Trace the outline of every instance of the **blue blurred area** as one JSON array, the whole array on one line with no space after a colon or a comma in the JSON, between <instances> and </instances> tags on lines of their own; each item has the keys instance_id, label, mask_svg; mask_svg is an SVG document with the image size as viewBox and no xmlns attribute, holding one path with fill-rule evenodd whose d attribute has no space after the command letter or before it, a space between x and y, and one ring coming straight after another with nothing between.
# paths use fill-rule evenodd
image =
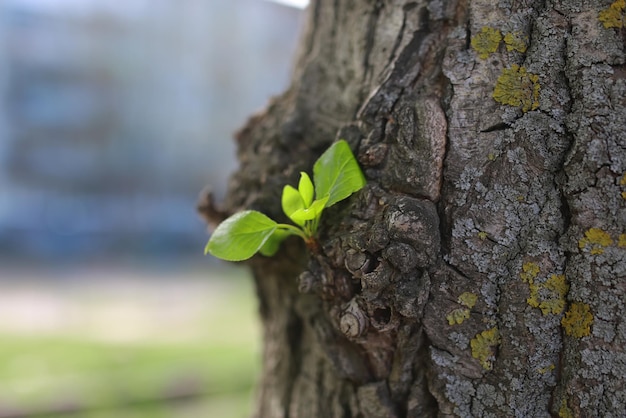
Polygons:
<instances>
[{"instance_id":1,"label":"blue blurred area","mask_svg":"<svg viewBox=\"0 0 626 418\"><path fill-rule=\"evenodd\" d=\"M105 256L145 257L182 256L200 257L208 234L194 210L199 191L210 183L218 196L223 195L229 174L236 166L231 133L244 123L248 115L264 106L269 96L279 93L286 87L299 28L300 10L262 0L5 0L0 3L0 256L31 260L74 260Z\"/></svg>"}]
</instances>

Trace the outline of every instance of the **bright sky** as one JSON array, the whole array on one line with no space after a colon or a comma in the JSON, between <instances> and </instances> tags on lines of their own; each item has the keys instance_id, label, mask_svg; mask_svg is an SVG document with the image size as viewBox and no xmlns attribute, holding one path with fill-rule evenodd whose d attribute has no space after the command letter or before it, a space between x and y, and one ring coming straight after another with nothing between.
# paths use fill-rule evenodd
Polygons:
<instances>
[{"instance_id":1,"label":"bright sky","mask_svg":"<svg viewBox=\"0 0 626 418\"><path fill-rule=\"evenodd\" d=\"M297 8L303 9L308 5L309 1L310 0L269 0L272 1L282 4L290 6Z\"/></svg>"},{"instance_id":2,"label":"bright sky","mask_svg":"<svg viewBox=\"0 0 626 418\"><path fill-rule=\"evenodd\" d=\"M10 4L15 4L55 13L68 13L87 14L104 11L117 14L127 15L142 14L149 5L149 0L45 0L6 0ZM268 0L274 2L301 9L305 8L308 4L310 0Z\"/></svg>"},{"instance_id":3,"label":"bright sky","mask_svg":"<svg viewBox=\"0 0 626 418\"><path fill-rule=\"evenodd\" d=\"M5 0L5 4L40 10L51 13L86 15L96 12L106 12L130 17L143 14L148 6L150 0L112 0L108 1L104 0Z\"/></svg>"}]
</instances>

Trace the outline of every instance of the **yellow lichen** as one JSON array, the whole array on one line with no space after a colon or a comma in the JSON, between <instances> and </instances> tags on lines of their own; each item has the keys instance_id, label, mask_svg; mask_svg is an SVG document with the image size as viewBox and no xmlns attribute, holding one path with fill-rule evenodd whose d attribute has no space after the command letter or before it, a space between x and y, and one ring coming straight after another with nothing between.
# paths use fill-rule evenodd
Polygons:
<instances>
[{"instance_id":1,"label":"yellow lichen","mask_svg":"<svg viewBox=\"0 0 626 418\"><path fill-rule=\"evenodd\" d=\"M517 51L522 53L526 52L527 48L528 37L518 32L510 32L505 35L503 39L506 46L507 51Z\"/></svg>"},{"instance_id":2,"label":"yellow lichen","mask_svg":"<svg viewBox=\"0 0 626 418\"><path fill-rule=\"evenodd\" d=\"M492 96L497 102L512 106L521 106L523 112L539 108L539 96L540 86L538 82L539 78L537 75L527 72L526 68L514 64L508 69L504 69L502 73L497 80L495 88Z\"/></svg>"},{"instance_id":3,"label":"yellow lichen","mask_svg":"<svg viewBox=\"0 0 626 418\"><path fill-rule=\"evenodd\" d=\"M569 290L569 286L564 275L552 275L543 283L536 283L535 280L541 270L535 262L527 262L522 265L522 270L520 274L521 279L529 285L529 290L530 294L526 302L532 307L541 309L542 313L546 315L550 313L555 314L560 314L563 310L565 306L565 298Z\"/></svg>"},{"instance_id":4,"label":"yellow lichen","mask_svg":"<svg viewBox=\"0 0 626 418\"><path fill-rule=\"evenodd\" d=\"M501 343L501 338L498 329L495 327L476 335L470 342L471 349L473 357L479 360L482 367L486 370L492 370L493 366L493 362L495 359L494 350Z\"/></svg>"},{"instance_id":5,"label":"yellow lichen","mask_svg":"<svg viewBox=\"0 0 626 418\"><path fill-rule=\"evenodd\" d=\"M616 0L606 9L599 12L598 18L605 28L620 28L624 27L624 16L626 9L626 0Z\"/></svg>"},{"instance_id":6,"label":"yellow lichen","mask_svg":"<svg viewBox=\"0 0 626 418\"><path fill-rule=\"evenodd\" d=\"M501 32L497 29L485 26L481 28L481 31L476 34L471 40L471 46L477 51L478 55L481 59L486 59L490 53L496 52L502 39Z\"/></svg>"},{"instance_id":7,"label":"yellow lichen","mask_svg":"<svg viewBox=\"0 0 626 418\"><path fill-rule=\"evenodd\" d=\"M621 180L620 181L620 185L622 186L626 186L626 174L625 172Z\"/></svg>"},{"instance_id":8,"label":"yellow lichen","mask_svg":"<svg viewBox=\"0 0 626 418\"><path fill-rule=\"evenodd\" d=\"M542 313L546 315L550 313L555 314L560 314L563 310L565 306L565 298L569 290L569 286L564 275L554 275L554 274L549 277L546 282L542 284L535 284L532 280L529 282L530 294L529 298L527 298L527 303L531 306L541 309Z\"/></svg>"},{"instance_id":9,"label":"yellow lichen","mask_svg":"<svg viewBox=\"0 0 626 418\"><path fill-rule=\"evenodd\" d=\"M449 325L460 324L466 319L469 319L470 315L470 313L469 309L464 308L460 308L454 310L447 315L446 318L448 321Z\"/></svg>"},{"instance_id":10,"label":"yellow lichen","mask_svg":"<svg viewBox=\"0 0 626 418\"><path fill-rule=\"evenodd\" d=\"M569 285L567 284L566 279L564 275L554 275L553 273L543 286L547 289L555 293L562 295L562 296L566 295L569 289Z\"/></svg>"},{"instance_id":11,"label":"yellow lichen","mask_svg":"<svg viewBox=\"0 0 626 418\"><path fill-rule=\"evenodd\" d=\"M470 292L464 292L458 297L457 302L467 308L459 308L454 310L447 315L446 318L448 321L449 325L459 324L463 323L465 319L469 319L470 315L470 310L475 304L477 300L477 295Z\"/></svg>"},{"instance_id":12,"label":"yellow lichen","mask_svg":"<svg viewBox=\"0 0 626 418\"><path fill-rule=\"evenodd\" d=\"M484 240L487 238L488 234L486 232L482 231L481 230L478 234L479 239Z\"/></svg>"},{"instance_id":13,"label":"yellow lichen","mask_svg":"<svg viewBox=\"0 0 626 418\"><path fill-rule=\"evenodd\" d=\"M621 194L622 198L626 200L626 192L622 192Z\"/></svg>"},{"instance_id":14,"label":"yellow lichen","mask_svg":"<svg viewBox=\"0 0 626 418\"><path fill-rule=\"evenodd\" d=\"M624 248L622 247L626 247L626 234L620 234L618 242L618 246Z\"/></svg>"},{"instance_id":15,"label":"yellow lichen","mask_svg":"<svg viewBox=\"0 0 626 418\"><path fill-rule=\"evenodd\" d=\"M574 418L574 416L573 411L568 407L566 399L563 399L559 410L559 418Z\"/></svg>"},{"instance_id":16,"label":"yellow lichen","mask_svg":"<svg viewBox=\"0 0 626 418\"><path fill-rule=\"evenodd\" d=\"M551 371L555 369L555 365L553 364L551 364L547 367L541 368L538 370L540 374L544 374Z\"/></svg>"},{"instance_id":17,"label":"yellow lichen","mask_svg":"<svg viewBox=\"0 0 626 418\"><path fill-rule=\"evenodd\" d=\"M469 308L471 308L476 304L477 300L477 295L473 293L469 292L463 292L458 298L458 303L465 306Z\"/></svg>"},{"instance_id":18,"label":"yellow lichen","mask_svg":"<svg viewBox=\"0 0 626 418\"><path fill-rule=\"evenodd\" d=\"M580 239L578 245L581 250L587 247L591 247L590 253L594 255L602 254L604 252L604 248L611 245L613 241L608 233L598 228L591 228L585 232L585 237Z\"/></svg>"},{"instance_id":19,"label":"yellow lichen","mask_svg":"<svg viewBox=\"0 0 626 418\"><path fill-rule=\"evenodd\" d=\"M537 276L540 270L538 265L536 263L532 262L525 262L522 267L522 271L520 274L520 276L524 282L532 283L534 278Z\"/></svg>"},{"instance_id":20,"label":"yellow lichen","mask_svg":"<svg viewBox=\"0 0 626 418\"><path fill-rule=\"evenodd\" d=\"M578 302L574 302L564 316L561 321L562 326L567 334L574 337L581 338L590 335L590 327L593 322L593 316L591 312L589 304Z\"/></svg>"},{"instance_id":21,"label":"yellow lichen","mask_svg":"<svg viewBox=\"0 0 626 418\"><path fill-rule=\"evenodd\" d=\"M489 153L487 157L489 161L495 161L496 157L494 153Z\"/></svg>"}]
</instances>

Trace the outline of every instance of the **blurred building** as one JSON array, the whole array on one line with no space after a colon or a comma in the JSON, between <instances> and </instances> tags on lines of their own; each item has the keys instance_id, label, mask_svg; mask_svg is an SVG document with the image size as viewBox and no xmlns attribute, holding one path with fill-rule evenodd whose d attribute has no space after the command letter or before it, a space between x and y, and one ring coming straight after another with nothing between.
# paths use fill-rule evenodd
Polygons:
<instances>
[{"instance_id":1,"label":"blurred building","mask_svg":"<svg viewBox=\"0 0 626 418\"><path fill-rule=\"evenodd\" d=\"M218 194L223 193L229 173L236 167L231 133L245 122L247 115L262 107L270 95L279 93L286 87L299 26L300 10L261 0L5 0L0 3L0 254L29 257L77 257L123 253L141 255L201 253L206 239L205 228L194 213L199 190L211 183Z\"/></svg>"}]
</instances>

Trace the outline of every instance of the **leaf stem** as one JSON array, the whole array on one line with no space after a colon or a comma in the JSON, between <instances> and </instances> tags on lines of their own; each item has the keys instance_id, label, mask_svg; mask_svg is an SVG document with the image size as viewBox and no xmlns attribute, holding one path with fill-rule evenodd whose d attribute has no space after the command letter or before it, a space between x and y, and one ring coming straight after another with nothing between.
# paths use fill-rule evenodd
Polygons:
<instances>
[{"instance_id":1,"label":"leaf stem","mask_svg":"<svg viewBox=\"0 0 626 418\"><path fill-rule=\"evenodd\" d=\"M278 225L277 223L277 228L281 229L286 230L296 235L297 235L306 241L309 237L303 230L295 226L288 224L279 223Z\"/></svg>"}]
</instances>

